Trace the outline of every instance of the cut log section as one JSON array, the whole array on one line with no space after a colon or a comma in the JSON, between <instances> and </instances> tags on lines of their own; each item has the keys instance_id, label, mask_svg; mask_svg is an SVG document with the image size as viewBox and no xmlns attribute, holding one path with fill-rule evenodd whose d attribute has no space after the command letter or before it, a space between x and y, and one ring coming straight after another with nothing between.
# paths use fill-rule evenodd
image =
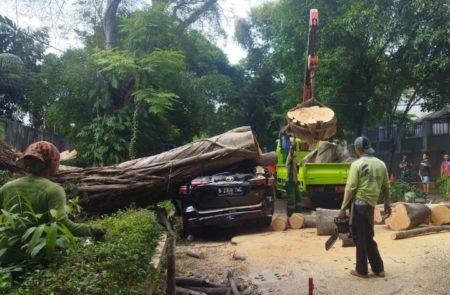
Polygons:
<instances>
[{"instance_id":1,"label":"cut log section","mask_svg":"<svg viewBox=\"0 0 450 295\"><path fill-rule=\"evenodd\" d=\"M390 229L395 230L404 230L413 228L423 223L428 223L431 213L431 209L424 204L408 203L403 203L399 202L393 209L390 217L385 220L386 224Z\"/></svg>"},{"instance_id":2,"label":"cut log section","mask_svg":"<svg viewBox=\"0 0 450 295\"><path fill-rule=\"evenodd\" d=\"M307 107L302 107L302 105L298 105L287 112L287 120L289 124L290 130L294 135L306 141L311 144L321 140L327 139L333 136L336 132L336 125L337 121L334 113L330 108L317 106Z\"/></svg>"},{"instance_id":3,"label":"cut log section","mask_svg":"<svg viewBox=\"0 0 450 295\"><path fill-rule=\"evenodd\" d=\"M314 211L313 214L305 214L303 215L304 217L305 218L303 227L306 228L316 228L317 215L316 215Z\"/></svg>"},{"instance_id":4,"label":"cut log section","mask_svg":"<svg viewBox=\"0 0 450 295\"><path fill-rule=\"evenodd\" d=\"M450 224L450 208L449 210L450 205L441 204L437 204L435 205L427 205L431 210L431 222L433 225L437 225Z\"/></svg>"},{"instance_id":5,"label":"cut log section","mask_svg":"<svg viewBox=\"0 0 450 295\"><path fill-rule=\"evenodd\" d=\"M298 229L302 228L304 223L305 219L304 215L299 213L293 213L289 218L289 224L290 228L294 229Z\"/></svg>"},{"instance_id":6,"label":"cut log section","mask_svg":"<svg viewBox=\"0 0 450 295\"><path fill-rule=\"evenodd\" d=\"M414 237L421 235L433 233L438 233L444 231L450 231L450 225L441 225L439 226L432 226L417 228L412 229L403 231L400 231L392 234L391 237L394 240L409 238Z\"/></svg>"},{"instance_id":7,"label":"cut log section","mask_svg":"<svg viewBox=\"0 0 450 295\"><path fill-rule=\"evenodd\" d=\"M272 230L277 231L284 231L287 227L288 223L288 219L287 215L283 214L278 214L272 221L272 225L271 223Z\"/></svg>"},{"instance_id":8,"label":"cut log section","mask_svg":"<svg viewBox=\"0 0 450 295\"><path fill-rule=\"evenodd\" d=\"M339 210L333 210L329 209L317 208L316 211L317 219L316 223L317 235L332 235L336 230L336 225L334 222L334 218L338 216L339 212Z\"/></svg>"}]
</instances>

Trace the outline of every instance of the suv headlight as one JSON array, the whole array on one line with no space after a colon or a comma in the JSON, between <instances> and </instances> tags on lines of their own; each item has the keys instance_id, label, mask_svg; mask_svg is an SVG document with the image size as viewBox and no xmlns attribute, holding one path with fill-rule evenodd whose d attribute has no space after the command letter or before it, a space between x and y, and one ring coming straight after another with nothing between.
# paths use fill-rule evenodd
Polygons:
<instances>
[{"instance_id":1,"label":"suv headlight","mask_svg":"<svg viewBox=\"0 0 450 295\"><path fill-rule=\"evenodd\" d=\"M186 206L185 213L191 213L196 211L193 206L188 206L187 208Z\"/></svg>"}]
</instances>

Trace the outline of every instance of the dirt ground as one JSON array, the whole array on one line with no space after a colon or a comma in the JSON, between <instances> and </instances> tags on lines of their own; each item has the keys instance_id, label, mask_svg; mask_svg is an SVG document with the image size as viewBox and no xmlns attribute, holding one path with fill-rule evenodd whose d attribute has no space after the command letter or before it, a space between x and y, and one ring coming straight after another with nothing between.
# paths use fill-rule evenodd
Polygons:
<instances>
[{"instance_id":1,"label":"dirt ground","mask_svg":"<svg viewBox=\"0 0 450 295\"><path fill-rule=\"evenodd\" d=\"M248 286L242 294L308 294L308 278L312 277L314 284L314 294L450 294L450 232L442 233L401 240L392 240L390 236L392 232L382 225L375 227L375 237L385 264L386 278L380 278L372 275L367 279L353 277L348 273L355 266L355 247L343 248L339 239L331 250L325 251L324 244L329 236L317 236L314 229L289 230L281 232L273 232L269 229L221 230L207 233L186 244L177 247L177 270L180 275L204 277L219 283L226 280L227 270L234 270L242 285ZM203 260L185 256L186 249L195 249L203 251L207 255ZM235 253L246 258L245 260L236 260L232 258ZM279 200L277 207L284 206Z\"/></svg>"}]
</instances>

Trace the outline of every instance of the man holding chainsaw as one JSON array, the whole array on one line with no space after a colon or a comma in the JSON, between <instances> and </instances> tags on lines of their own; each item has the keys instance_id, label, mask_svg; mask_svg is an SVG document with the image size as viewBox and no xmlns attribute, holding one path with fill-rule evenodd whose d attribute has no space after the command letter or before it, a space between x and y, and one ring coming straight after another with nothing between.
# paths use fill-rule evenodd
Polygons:
<instances>
[{"instance_id":1,"label":"man holding chainsaw","mask_svg":"<svg viewBox=\"0 0 450 295\"><path fill-rule=\"evenodd\" d=\"M374 240L374 208L381 194L384 200L385 217L391 214L389 185L388 174L385 164L373 155L374 151L371 147L370 141L365 137L357 137L354 143L355 152L358 159L351 165L345 189L345 193L339 217L345 217L347 208L352 207L350 221L353 238L356 245L356 269L349 272L353 275L363 278L368 278L368 268L367 261L369 261L372 270L375 275L381 277L385 277L383 261L378 250L377 244Z\"/></svg>"}]
</instances>

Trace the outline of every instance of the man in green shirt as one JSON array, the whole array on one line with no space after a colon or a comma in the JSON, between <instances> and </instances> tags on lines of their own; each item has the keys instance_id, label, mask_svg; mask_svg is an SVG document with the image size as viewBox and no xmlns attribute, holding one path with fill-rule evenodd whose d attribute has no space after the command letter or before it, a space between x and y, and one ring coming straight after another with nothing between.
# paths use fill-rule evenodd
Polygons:
<instances>
[{"instance_id":1,"label":"man in green shirt","mask_svg":"<svg viewBox=\"0 0 450 295\"><path fill-rule=\"evenodd\" d=\"M0 209L9 210L20 201L19 196L26 197L30 202L34 211L43 214L42 223L54 221L55 219L63 224L76 236L92 236L98 238L104 237L105 229L101 226L76 223L70 220L65 212L66 196L64 189L59 185L47 179L55 175L58 169L60 157L58 149L51 143L44 141L40 141L30 145L26 150L21 158L17 162L18 166L31 174L4 184L0 189ZM52 208L54 214L49 214ZM19 211L19 206L15 208Z\"/></svg>"},{"instance_id":2,"label":"man in green shirt","mask_svg":"<svg viewBox=\"0 0 450 295\"><path fill-rule=\"evenodd\" d=\"M287 198L287 212L288 218L295 212L301 212L301 197L300 192L298 186L298 177L297 179L298 170L296 160L295 144L293 144L292 144L289 150L286 162L287 178L285 185L286 194ZM295 143L295 137L293 142Z\"/></svg>"},{"instance_id":3,"label":"man in green shirt","mask_svg":"<svg viewBox=\"0 0 450 295\"><path fill-rule=\"evenodd\" d=\"M344 217L351 202L354 202L354 208L352 224L352 232L356 247L356 269L349 272L353 275L364 278L368 278L368 270L367 261L369 261L374 274L381 277L385 277L383 261L378 250L377 244L374 240L374 208L381 194L383 197L386 217L391 214L389 185L388 174L385 164L380 160L373 156L374 151L371 147L370 142L366 137L357 137L354 143L355 152L358 159L351 165L345 189L344 198L339 216Z\"/></svg>"}]
</instances>

